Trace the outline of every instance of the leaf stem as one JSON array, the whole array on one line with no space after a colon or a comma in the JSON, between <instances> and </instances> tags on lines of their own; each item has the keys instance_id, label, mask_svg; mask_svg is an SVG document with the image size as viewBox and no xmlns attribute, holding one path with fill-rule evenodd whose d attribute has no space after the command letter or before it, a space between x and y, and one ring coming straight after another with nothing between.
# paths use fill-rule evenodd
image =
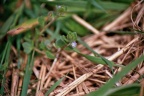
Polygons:
<instances>
[{"instance_id":1,"label":"leaf stem","mask_svg":"<svg viewBox=\"0 0 144 96\"><path fill-rule=\"evenodd\" d=\"M52 20L46 25L44 27L41 31L40 34L42 34L53 22L59 17L54 17L56 18L52 18Z\"/></svg>"}]
</instances>

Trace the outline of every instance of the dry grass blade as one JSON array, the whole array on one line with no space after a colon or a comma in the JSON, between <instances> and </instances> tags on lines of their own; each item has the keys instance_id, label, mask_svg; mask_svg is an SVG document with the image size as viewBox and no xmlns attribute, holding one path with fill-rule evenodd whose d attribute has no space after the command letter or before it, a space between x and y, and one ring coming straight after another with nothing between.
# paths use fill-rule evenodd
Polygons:
<instances>
[{"instance_id":1,"label":"dry grass blade","mask_svg":"<svg viewBox=\"0 0 144 96\"><path fill-rule=\"evenodd\" d=\"M126 84L131 84L135 82L137 80L138 80L139 77L144 74L144 67L143 67L139 70L138 71L138 72L131 77L127 82L124 83Z\"/></svg>"},{"instance_id":2,"label":"dry grass blade","mask_svg":"<svg viewBox=\"0 0 144 96\"><path fill-rule=\"evenodd\" d=\"M18 70L16 69L17 70L13 69L13 71L12 75L13 73L12 77L12 81L11 92L11 96L16 96L17 92L19 79Z\"/></svg>"},{"instance_id":3,"label":"dry grass blade","mask_svg":"<svg viewBox=\"0 0 144 96\"><path fill-rule=\"evenodd\" d=\"M99 34L100 32L91 25L85 21L75 14L76 15L72 15L73 19L74 19L82 25L91 31L95 34Z\"/></svg>"},{"instance_id":4,"label":"dry grass blade","mask_svg":"<svg viewBox=\"0 0 144 96\"><path fill-rule=\"evenodd\" d=\"M128 9L115 20L114 21L103 28L104 31L112 31L113 29L114 28L120 24L122 24L128 21L128 19L129 21L128 16L130 16L132 8L130 6Z\"/></svg>"},{"instance_id":5,"label":"dry grass blade","mask_svg":"<svg viewBox=\"0 0 144 96\"><path fill-rule=\"evenodd\" d=\"M52 68L51 66L49 73L45 76L45 80L43 81L47 81L46 80L48 81L46 82L45 86L46 88L48 85L48 83L47 82L49 82L49 80L47 80L48 78L56 64L60 54L61 49L58 49L58 51L56 57L53 62L52 64Z\"/></svg>"},{"instance_id":6,"label":"dry grass blade","mask_svg":"<svg viewBox=\"0 0 144 96\"><path fill-rule=\"evenodd\" d=\"M136 38L135 38L130 42L123 48L114 54L108 59L110 60L114 60L115 59L122 54L127 50L129 49L130 45L131 45L135 42L139 40L139 37L138 37Z\"/></svg>"},{"instance_id":7,"label":"dry grass blade","mask_svg":"<svg viewBox=\"0 0 144 96\"><path fill-rule=\"evenodd\" d=\"M62 90L63 91L56 95L57 96L63 96L70 92L72 90L81 83L88 78L94 73L91 72L86 74L85 74L80 77L66 87Z\"/></svg>"},{"instance_id":8,"label":"dry grass blade","mask_svg":"<svg viewBox=\"0 0 144 96\"><path fill-rule=\"evenodd\" d=\"M141 29L138 25L140 21L141 20L143 15L144 15L144 8L143 7L141 8L140 6L144 6L143 1L144 0L142 0L138 1L138 2L133 8L131 12L131 19L133 23L133 27L137 29L137 30L141 30ZM133 15L133 11L135 10L137 10L135 11L140 10L137 16L136 20L134 20Z\"/></svg>"}]
</instances>

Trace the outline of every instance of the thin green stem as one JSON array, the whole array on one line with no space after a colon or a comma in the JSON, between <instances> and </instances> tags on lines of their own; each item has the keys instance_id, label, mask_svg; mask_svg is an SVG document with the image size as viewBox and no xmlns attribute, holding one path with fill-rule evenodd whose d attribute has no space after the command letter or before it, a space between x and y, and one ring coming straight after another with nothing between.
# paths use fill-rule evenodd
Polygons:
<instances>
[{"instance_id":1,"label":"thin green stem","mask_svg":"<svg viewBox=\"0 0 144 96\"><path fill-rule=\"evenodd\" d=\"M46 25L44 27L41 31L40 34L42 34L53 22L59 17L54 17L56 18L52 18L52 20Z\"/></svg>"}]
</instances>

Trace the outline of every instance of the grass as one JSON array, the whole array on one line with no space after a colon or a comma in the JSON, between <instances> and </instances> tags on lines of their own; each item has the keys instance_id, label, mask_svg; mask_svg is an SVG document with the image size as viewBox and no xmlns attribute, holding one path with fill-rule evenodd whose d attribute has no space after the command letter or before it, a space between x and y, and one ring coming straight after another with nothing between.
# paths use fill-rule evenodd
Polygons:
<instances>
[{"instance_id":1,"label":"grass","mask_svg":"<svg viewBox=\"0 0 144 96\"><path fill-rule=\"evenodd\" d=\"M0 53L0 95L17 96L44 96L66 96L64 95L81 96L85 95L92 96L143 96L143 85L141 84L143 81L144 66L143 61L143 28L142 15L143 5L142 1L126 0L128 1L118 0L88 0L58 0L60 1L43 0L37 1L33 0L25 1L15 0L13 1L1 0L0 21ZM78 45L71 45L74 43Z\"/></svg>"}]
</instances>

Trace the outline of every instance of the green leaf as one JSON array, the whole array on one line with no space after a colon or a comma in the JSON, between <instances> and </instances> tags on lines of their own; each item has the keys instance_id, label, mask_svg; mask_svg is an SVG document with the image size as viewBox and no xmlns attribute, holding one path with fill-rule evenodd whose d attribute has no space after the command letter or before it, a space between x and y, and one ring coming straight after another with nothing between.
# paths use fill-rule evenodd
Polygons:
<instances>
[{"instance_id":1,"label":"green leaf","mask_svg":"<svg viewBox=\"0 0 144 96\"><path fill-rule=\"evenodd\" d=\"M49 44L50 46L50 42L47 38L45 41L44 39L44 44L46 48Z\"/></svg>"},{"instance_id":2,"label":"green leaf","mask_svg":"<svg viewBox=\"0 0 144 96\"><path fill-rule=\"evenodd\" d=\"M69 43L73 42L77 40L77 33L75 32L68 32L67 36L66 36Z\"/></svg>"},{"instance_id":3,"label":"green leaf","mask_svg":"<svg viewBox=\"0 0 144 96\"><path fill-rule=\"evenodd\" d=\"M32 36L30 32L29 31L25 34L24 39L26 42L31 42Z\"/></svg>"},{"instance_id":4,"label":"green leaf","mask_svg":"<svg viewBox=\"0 0 144 96\"><path fill-rule=\"evenodd\" d=\"M86 96L107 96L107 94L106 94L109 90L107 89L109 89L117 82L124 76L129 72L131 71L131 69L135 68L137 65L143 61L144 61L144 55L141 56L134 61L129 64L125 67L118 73L114 76L113 77L113 78L109 80L106 84L96 91L90 93Z\"/></svg>"},{"instance_id":5,"label":"green leaf","mask_svg":"<svg viewBox=\"0 0 144 96\"><path fill-rule=\"evenodd\" d=\"M43 27L44 27L45 23L45 20L43 16L42 16L38 18L39 25Z\"/></svg>"},{"instance_id":6,"label":"green leaf","mask_svg":"<svg viewBox=\"0 0 144 96\"><path fill-rule=\"evenodd\" d=\"M62 48L63 47L67 45L68 44L63 41L64 40L58 39L55 44L56 44L56 47Z\"/></svg>"},{"instance_id":7,"label":"green leaf","mask_svg":"<svg viewBox=\"0 0 144 96\"><path fill-rule=\"evenodd\" d=\"M71 37L72 35L72 42L77 40L77 33L76 32L72 32Z\"/></svg>"},{"instance_id":8,"label":"green leaf","mask_svg":"<svg viewBox=\"0 0 144 96\"><path fill-rule=\"evenodd\" d=\"M37 40L40 35L41 35L39 29L37 28L35 28L35 34L36 32L35 37Z\"/></svg>"},{"instance_id":9,"label":"green leaf","mask_svg":"<svg viewBox=\"0 0 144 96\"><path fill-rule=\"evenodd\" d=\"M65 77L62 78L58 80L58 81L54 83L55 84L51 86L49 90L45 93L45 96L47 96L60 84Z\"/></svg>"},{"instance_id":10,"label":"green leaf","mask_svg":"<svg viewBox=\"0 0 144 96\"><path fill-rule=\"evenodd\" d=\"M64 42L67 42L68 44L69 40L65 37L67 36L62 35L64 36L61 36L61 40Z\"/></svg>"},{"instance_id":11,"label":"green leaf","mask_svg":"<svg viewBox=\"0 0 144 96\"><path fill-rule=\"evenodd\" d=\"M40 42L39 44L39 48L42 50L46 49L44 42Z\"/></svg>"},{"instance_id":12,"label":"green leaf","mask_svg":"<svg viewBox=\"0 0 144 96\"><path fill-rule=\"evenodd\" d=\"M55 58L54 54L49 51L46 51L46 54L48 58L53 59Z\"/></svg>"},{"instance_id":13,"label":"green leaf","mask_svg":"<svg viewBox=\"0 0 144 96\"><path fill-rule=\"evenodd\" d=\"M32 43L28 42L24 42L22 45L24 49L24 52L28 54L32 51L34 47Z\"/></svg>"}]
</instances>

